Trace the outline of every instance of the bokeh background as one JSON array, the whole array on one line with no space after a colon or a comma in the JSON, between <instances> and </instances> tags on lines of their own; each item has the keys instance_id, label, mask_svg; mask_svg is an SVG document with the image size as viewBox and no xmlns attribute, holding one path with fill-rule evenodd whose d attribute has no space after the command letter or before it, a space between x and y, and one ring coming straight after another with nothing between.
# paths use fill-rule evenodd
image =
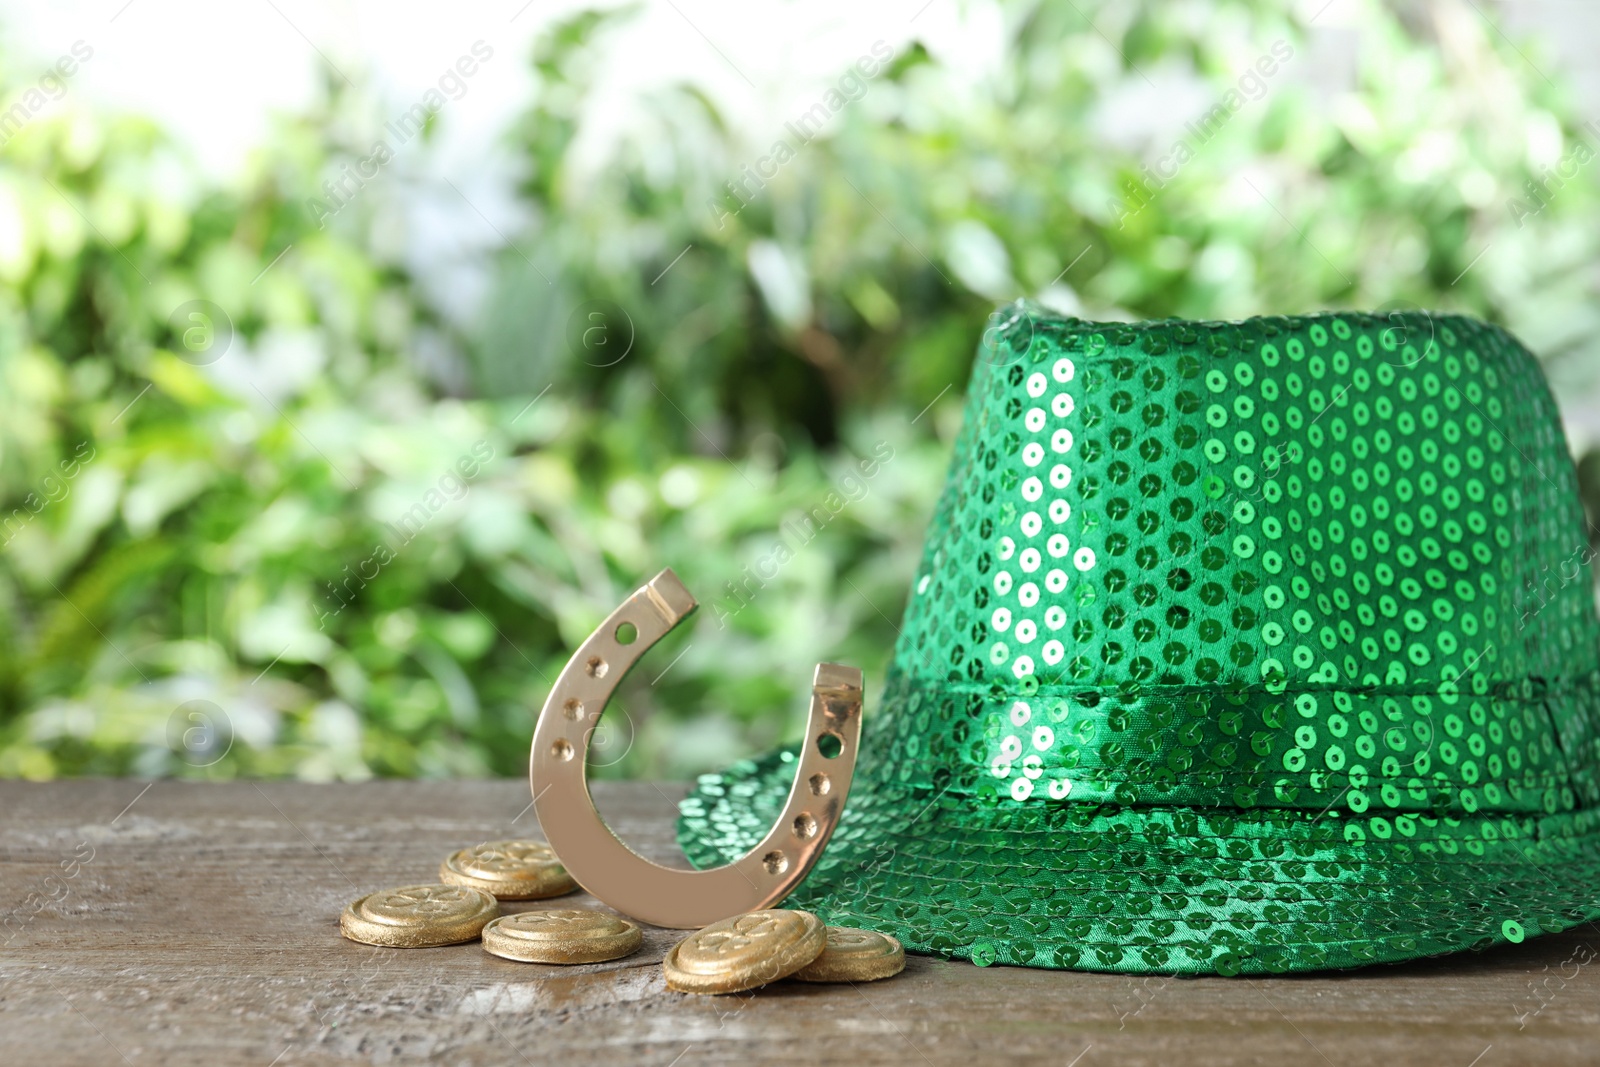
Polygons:
<instances>
[{"instance_id":1,"label":"bokeh background","mask_svg":"<svg viewBox=\"0 0 1600 1067\"><path fill-rule=\"evenodd\" d=\"M1506 324L1545 360L1589 496L1600 510L1600 14L1586 4L1460 0L1170 0L748 4L677 0L599 9L513 0L454 9L372 2L115 0L4 7L0 40L0 776L340 777L522 775L534 715L572 646L643 579L670 564L704 603L698 620L658 648L621 689L592 748L595 775L686 777L791 738L801 726L812 664L839 659L880 680L958 423L967 373L990 311L1021 296L1085 318L1236 317L1334 308L1463 310ZM809 513L805 545L779 562L773 546Z\"/></svg>"}]
</instances>

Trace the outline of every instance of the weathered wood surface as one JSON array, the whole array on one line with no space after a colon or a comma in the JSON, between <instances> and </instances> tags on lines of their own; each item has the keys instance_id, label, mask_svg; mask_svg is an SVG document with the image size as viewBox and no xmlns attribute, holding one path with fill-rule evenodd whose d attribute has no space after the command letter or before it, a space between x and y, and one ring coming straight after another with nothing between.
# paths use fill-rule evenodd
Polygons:
<instances>
[{"instance_id":1,"label":"weathered wood surface","mask_svg":"<svg viewBox=\"0 0 1600 1067\"><path fill-rule=\"evenodd\" d=\"M1141 978L1027 970L918 958L895 980L857 987L782 984L745 997L691 998L665 990L658 961L680 933L651 930L640 953L616 963L568 968L517 964L488 956L477 943L438 949L390 950L356 945L338 936L337 914L356 895L389 886L433 881L444 854L483 839L538 832L521 782L383 782L349 785L98 781L0 784L0 908L7 909L0 960L0 1062L7 1064L278 1064L423 1061L540 1065L764 1063L1059 1064L1297 1064L1482 1066L1600 1064L1600 930L1592 926L1486 953L1354 973L1258 980ZM671 810L683 787L631 784L597 788L599 803L620 835L660 862L672 859Z\"/></svg>"}]
</instances>

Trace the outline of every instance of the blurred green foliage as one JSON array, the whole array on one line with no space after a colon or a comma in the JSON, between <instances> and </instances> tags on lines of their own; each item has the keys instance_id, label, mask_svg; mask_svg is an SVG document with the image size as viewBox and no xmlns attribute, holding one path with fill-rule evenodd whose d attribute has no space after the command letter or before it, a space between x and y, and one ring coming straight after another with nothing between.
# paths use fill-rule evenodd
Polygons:
<instances>
[{"instance_id":1,"label":"blurred green foliage","mask_svg":"<svg viewBox=\"0 0 1600 1067\"><path fill-rule=\"evenodd\" d=\"M629 13L582 14L545 35L533 59L538 91L510 138L527 167L517 192L532 221L495 259L493 296L470 329L446 319L393 249L382 178L321 230L304 204L371 143L346 136L354 103L333 90L323 111L282 123L246 181L216 189L150 123L63 106L0 146L0 640L0 775L149 774L330 776L522 774L534 714L570 649L643 578L672 565L704 602L698 624L670 638L623 686L595 743L596 774L685 776L787 738L801 720L811 664L826 659L861 664L878 684L958 421L961 389L990 309L1022 294L1088 317L1227 317L1339 307L1460 308L1507 323L1571 382L1596 361L1597 195L1592 181L1566 183L1532 211L1529 191L1582 141L1569 101L1466 3L1351 0L1340 31L1303 26L1265 2L1011 3L994 9L1005 59L992 71L913 43L862 41L858 74L818 88L816 132L738 133L725 104L694 88L642 102L625 129L596 129L594 91ZM417 355L442 347L470 367L471 395L450 395ZM774 564L785 521L820 515L806 544ZM1182 121L1222 104L1228 117L1197 136Z\"/></svg>"}]
</instances>

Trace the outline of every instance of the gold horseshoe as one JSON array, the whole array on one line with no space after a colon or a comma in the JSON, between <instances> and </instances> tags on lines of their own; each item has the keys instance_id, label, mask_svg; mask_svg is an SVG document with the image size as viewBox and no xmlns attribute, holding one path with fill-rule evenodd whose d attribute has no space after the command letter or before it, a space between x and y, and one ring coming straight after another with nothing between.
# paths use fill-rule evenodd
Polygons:
<instances>
[{"instance_id":1,"label":"gold horseshoe","mask_svg":"<svg viewBox=\"0 0 1600 1067\"><path fill-rule=\"evenodd\" d=\"M842 812L852 782L861 728L862 676L860 669L822 662L815 670L805 744L799 755L796 776L782 814L764 839L746 855L728 865L699 871L665 868L641 857L620 841L598 815L588 789L585 761L589 740L615 687L646 651L697 609L696 600L668 568L630 596L579 647L561 673L539 715L532 742L529 779L537 816L548 842L570 874L588 892L620 912L656 926L690 929L777 904L801 882L823 852Z\"/></svg>"}]
</instances>

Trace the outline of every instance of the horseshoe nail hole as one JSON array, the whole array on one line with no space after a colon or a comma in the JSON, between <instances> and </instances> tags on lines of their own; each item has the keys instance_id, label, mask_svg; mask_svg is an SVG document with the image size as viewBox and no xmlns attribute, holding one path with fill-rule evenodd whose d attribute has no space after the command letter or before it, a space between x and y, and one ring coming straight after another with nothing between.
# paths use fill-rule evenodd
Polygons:
<instances>
[{"instance_id":1,"label":"horseshoe nail hole","mask_svg":"<svg viewBox=\"0 0 1600 1067\"><path fill-rule=\"evenodd\" d=\"M831 790L831 780L826 773L819 772L810 776L808 781L811 793L815 796L826 796Z\"/></svg>"},{"instance_id":2,"label":"horseshoe nail hole","mask_svg":"<svg viewBox=\"0 0 1600 1067\"><path fill-rule=\"evenodd\" d=\"M789 863L787 856L783 852L774 850L765 855L762 862L768 873L774 875L781 875L788 869Z\"/></svg>"},{"instance_id":3,"label":"horseshoe nail hole","mask_svg":"<svg viewBox=\"0 0 1600 1067\"><path fill-rule=\"evenodd\" d=\"M843 748L843 739L836 733L829 731L819 735L816 742L818 750L823 757L829 759L837 758Z\"/></svg>"},{"instance_id":4,"label":"horseshoe nail hole","mask_svg":"<svg viewBox=\"0 0 1600 1067\"><path fill-rule=\"evenodd\" d=\"M575 698L570 698L563 704L563 709L567 719L575 721L580 719L584 716L585 708L583 702Z\"/></svg>"},{"instance_id":5,"label":"horseshoe nail hole","mask_svg":"<svg viewBox=\"0 0 1600 1067\"><path fill-rule=\"evenodd\" d=\"M599 679L605 677L608 671L608 665L605 660L599 657L591 657L587 662L585 666L585 670L588 676Z\"/></svg>"},{"instance_id":6,"label":"horseshoe nail hole","mask_svg":"<svg viewBox=\"0 0 1600 1067\"><path fill-rule=\"evenodd\" d=\"M793 820L793 831L795 836L802 841L808 840L816 835L818 827L816 819L809 813L802 813Z\"/></svg>"},{"instance_id":7,"label":"horseshoe nail hole","mask_svg":"<svg viewBox=\"0 0 1600 1067\"><path fill-rule=\"evenodd\" d=\"M632 622L624 622L619 624L614 632L615 639L619 644L624 646L631 645L638 638L638 629Z\"/></svg>"},{"instance_id":8,"label":"horseshoe nail hole","mask_svg":"<svg viewBox=\"0 0 1600 1067\"><path fill-rule=\"evenodd\" d=\"M551 755L557 759L564 761L570 761L574 756L575 750L572 744L568 741L564 739L559 739L551 745Z\"/></svg>"}]
</instances>

